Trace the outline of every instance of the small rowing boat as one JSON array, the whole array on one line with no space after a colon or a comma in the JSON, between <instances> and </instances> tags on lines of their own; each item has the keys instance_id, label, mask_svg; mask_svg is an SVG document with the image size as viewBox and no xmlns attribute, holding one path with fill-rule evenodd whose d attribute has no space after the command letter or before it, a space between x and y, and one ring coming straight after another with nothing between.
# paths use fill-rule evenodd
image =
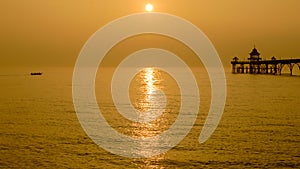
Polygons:
<instances>
[{"instance_id":1,"label":"small rowing boat","mask_svg":"<svg viewBox=\"0 0 300 169\"><path fill-rule=\"evenodd\" d=\"M42 72L33 72L31 73L29 74L31 75L42 75Z\"/></svg>"}]
</instances>

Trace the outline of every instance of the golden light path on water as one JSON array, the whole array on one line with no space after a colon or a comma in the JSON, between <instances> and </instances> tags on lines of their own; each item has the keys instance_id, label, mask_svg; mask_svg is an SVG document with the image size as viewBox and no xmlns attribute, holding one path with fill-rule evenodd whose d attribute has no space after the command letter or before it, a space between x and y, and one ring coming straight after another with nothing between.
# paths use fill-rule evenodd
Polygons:
<instances>
[{"instance_id":1,"label":"golden light path on water","mask_svg":"<svg viewBox=\"0 0 300 169\"><path fill-rule=\"evenodd\" d=\"M154 74L154 72L153 68L145 68L144 71L145 71L144 80L146 82L147 86L147 96L150 100L149 96L150 97L152 93L153 95L154 89L155 91L154 82L155 82L153 72Z\"/></svg>"},{"instance_id":2,"label":"golden light path on water","mask_svg":"<svg viewBox=\"0 0 300 169\"><path fill-rule=\"evenodd\" d=\"M141 112L145 112L151 109L151 105L153 108L154 105L155 109L165 109L165 105L161 103L165 103L165 98L164 93L160 92L158 92L164 88L160 83L161 81L165 81L161 75L160 71L158 69L150 67L146 67L139 72L135 78L134 82L137 83L133 85L133 90L137 90L137 95L136 95L132 97L136 97L140 98L136 100L134 99L131 100L135 106L135 108L140 110ZM156 110L151 110L154 111Z\"/></svg>"},{"instance_id":3,"label":"golden light path on water","mask_svg":"<svg viewBox=\"0 0 300 169\"><path fill-rule=\"evenodd\" d=\"M137 74L135 82L137 82L139 87L138 88L140 93L137 95L141 95L139 100L137 100L141 112L145 112L151 109L152 104L156 104L156 106L158 106L161 101L161 97L156 94L155 92L159 87L154 83L164 79L159 79L158 73L159 75L159 71L152 67L148 67L143 69ZM159 123L139 123L135 126L136 132L141 134L143 138L148 137L152 137L153 133L158 134L157 131L159 131L161 126L159 125L162 125L158 122ZM138 152L134 152L132 153L144 154L146 157L149 152L149 150L148 149L144 149L144 147L150 147L146 145L139 145L140 149L137 149ZM156 157L148 160L149 163L155 161L159 161L163 159L162 157ZM154 144L159 144L159 142L153 142L152 141L151 146L158 146ZM159 109L164 109L165 107L156 107ZM151 112L150 114L146 114L151 116ZM147 167L151 168L153 167L149 166Z\"/></svg>"}]
</instances>

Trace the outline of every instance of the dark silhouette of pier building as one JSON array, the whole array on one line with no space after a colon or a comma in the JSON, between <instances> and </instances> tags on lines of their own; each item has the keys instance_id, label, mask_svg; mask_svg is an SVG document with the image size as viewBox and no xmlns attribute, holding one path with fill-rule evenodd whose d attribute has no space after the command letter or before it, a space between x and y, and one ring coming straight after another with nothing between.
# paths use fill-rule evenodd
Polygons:
<instances>
[{"instance_id":1,"label":"dark silhouette of pier building","mask_svg":"<svg viewBox=\"0 0 300 169\"><path fill-rule=\"evenodd\" d=\"M254 47L250 53L249 52L249 56L248 60L241 61L240 62L238 57L234 57L232 61L231 60L232 68L232 73L240 73L261 74L272 74L276 75L277 74L281 75L282 70L284 66L288 67L290 71L290 75L293 75L293 67L297 65L300 71L300 59L283 59L277 60L274 56L269 60L263 60L260 56L260 54L255 47Z\"/></svg>"}]
</instances>

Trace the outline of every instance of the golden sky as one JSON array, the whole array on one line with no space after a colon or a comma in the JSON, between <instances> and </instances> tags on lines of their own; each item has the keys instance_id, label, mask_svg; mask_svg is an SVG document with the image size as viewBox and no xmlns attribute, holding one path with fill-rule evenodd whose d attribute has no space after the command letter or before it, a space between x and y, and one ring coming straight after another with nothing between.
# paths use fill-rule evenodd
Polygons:
<instances>
[{"instance_id":1,"label":"golden sky","mask_svg":"<svg viewBox=\"0 0 300 169\"><path fill-rule=\"evenodd\" d=\"M261 53L263 58L269 58L273 56L284 58L300 58L300 24L299 20L300 12L300 0L205 0L96 0L28 0L24 1L16 0L1 0L0 11L1 11L0 20L1 23L0 32L1 41L0 66L73 66L82 47L89 37L100 28L111 21L120 17L131 14L145 11L144 7L147 2L154 4L154 11L168 13L184 18L191 22L201 29L209 38L213 43L221 58L224 65L228 65L233 56L238 56L242 59L247 57L254 44Z\"/></svg>"}]
</instances>

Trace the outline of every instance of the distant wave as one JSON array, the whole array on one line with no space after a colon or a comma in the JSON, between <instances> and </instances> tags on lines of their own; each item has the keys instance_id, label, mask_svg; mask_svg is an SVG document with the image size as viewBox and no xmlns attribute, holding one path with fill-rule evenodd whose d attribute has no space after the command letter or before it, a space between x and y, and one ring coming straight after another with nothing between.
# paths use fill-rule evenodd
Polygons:
<instances>
[{"instance_id":1,"label":"distant wave","mask_svg":"<svg viewBox=\"0 0 300 169\"><path fill-rule=\"evenodd\" d=\"M0 74L0 77L15 76L30 76L30 74Z\"/></svg>"}]
</instances>

